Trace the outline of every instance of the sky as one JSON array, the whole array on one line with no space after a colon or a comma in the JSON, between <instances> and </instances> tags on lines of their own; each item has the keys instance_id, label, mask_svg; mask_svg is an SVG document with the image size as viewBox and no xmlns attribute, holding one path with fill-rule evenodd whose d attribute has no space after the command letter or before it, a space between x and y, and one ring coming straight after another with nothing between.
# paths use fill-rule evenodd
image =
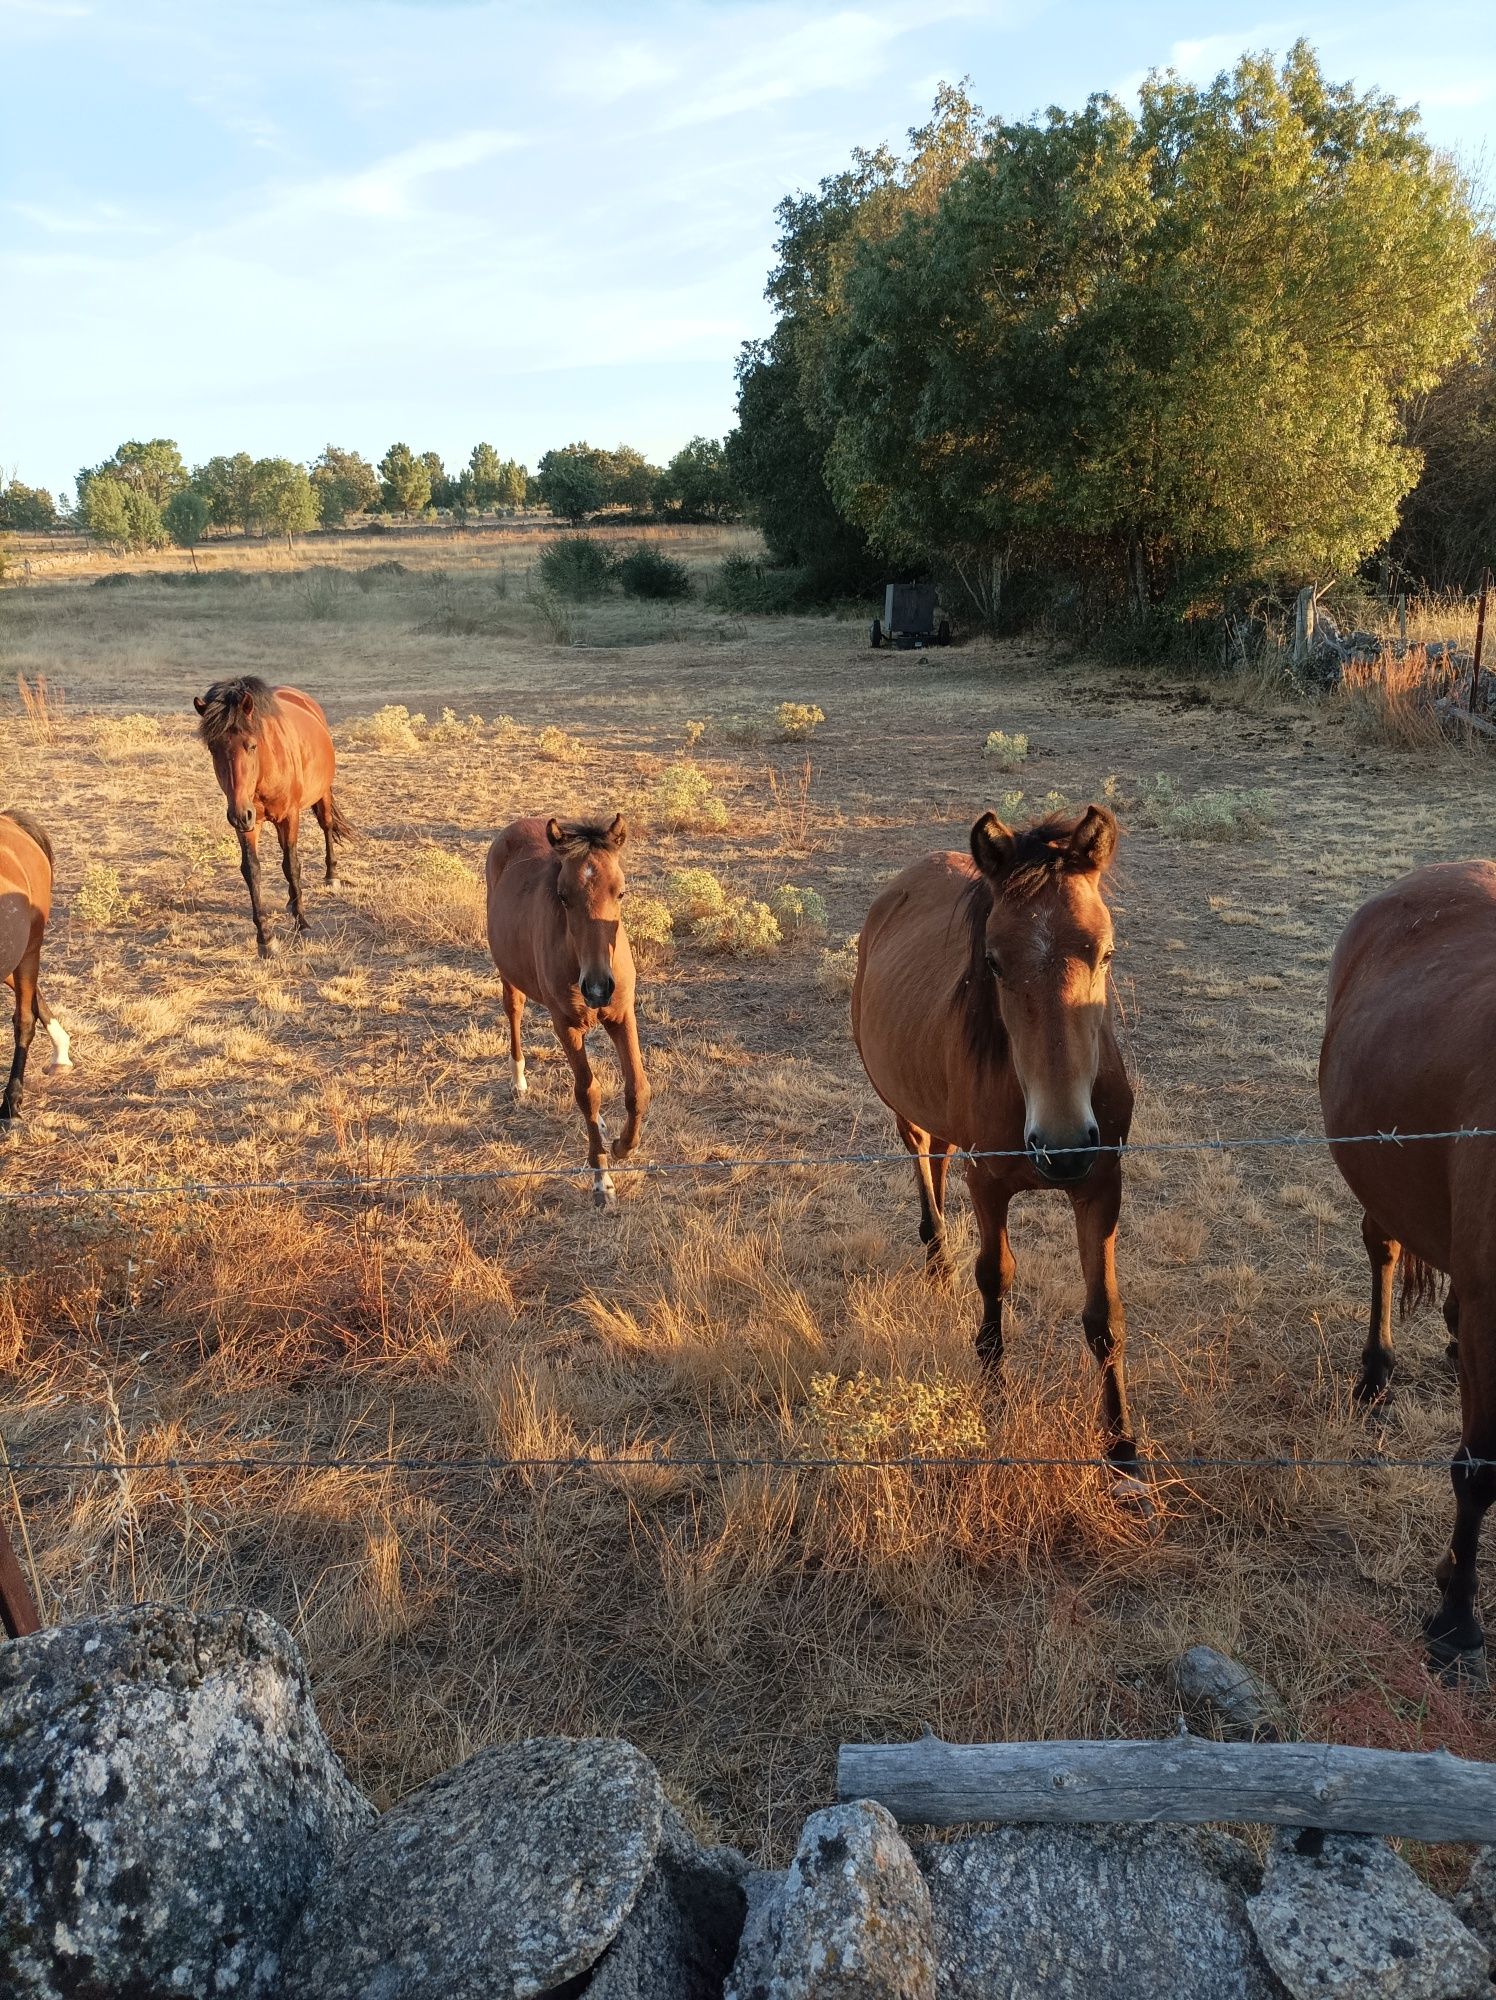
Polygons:
<instances>
[{"instance_id":1,"label":"sky","mask_svg":"<svg viewBox=\"0 0 1496 2000\"><path fill-rule=\"evenodd\" d=\"M531 465L552 444L630 442L660 462L690 437L731 427L736 351L770 323L762 295L779 199L840 169L855 146L898 142L926 114L938 82L966 77L985 111L1017 118L1106 89L1127 97L1155 66L1205 81L1244 52L1313 41L1330 76L1420 103L1429 136L1491 180L1486 145L1496 131L1496 6L1428 0L1416 8L1337 1L1274 12L1160 0L866 0L851 6L812 0L253 0L0 0L0 475L70 492L76 472L132 437L175 437L189 463L232 450L310 460L330 441L376 458L396 439L460 465L480 438Z\"/></svg>"}]
</instances>

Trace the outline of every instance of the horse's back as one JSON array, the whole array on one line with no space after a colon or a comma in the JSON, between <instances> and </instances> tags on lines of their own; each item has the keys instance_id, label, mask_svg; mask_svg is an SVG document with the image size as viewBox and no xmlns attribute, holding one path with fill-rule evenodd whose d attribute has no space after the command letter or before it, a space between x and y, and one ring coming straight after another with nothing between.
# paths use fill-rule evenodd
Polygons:
<instances>
[{"instance_id":1,"label":"horse's back","mask_svg":"<svg viewBox=\"0 0 1496 2000\"><path fill-rule=\"evenodd\" d=\"M552 870L553 852L546 832L547 820L537 816L518 819L501 830L492 840L485 861L487 931L492 959L506 981L528 992L536 992L540 975L533 943L534 922Z\"/></svg>"},{"instance_id":2,"label":"horse's back","mask_svg":"<svg viewBox=\"0 0 1496 2000\"><path fill-rule=\"evenodd\" d=\"M302 711L314 718L324 732L330 733L325 711L315 699L301 690L287 685L274 689L277 702Z\"/></svg>"},{"instance_id":3,"label":"horse's back","mask_svg":"<svg viewBox=\"0 0 1496 2000\"><path fill-rule=\"evenodd\" d=\"M8 977L44 929L50 914L53 872L51 845L43 829L27 813L0 812L0 978Z\"/></svg>"},{"instance_id":4,"label":"horse's back","mask_svg":"<svg viewBox=\"0 0 1496 2000\"><path fill-rule=\"evenodd\" d=\"M1431 865L1408 875L1360 907L1345 929L1332 960L1318 1080L1326 1130L1332 1138L1371 1132L1427 1132L1496 1127L1496 1069L1489 1057L1496 1035L1496 866L1485 860ZM1426 1261L1449 1271L1456 1212L1467 1204L1489 1207L1496 1198L1496 1142L1425 1142L1406 1147L1377 1143L1334 1148L1337 1164L1363 1205L1386 1230Z\"/></svg>"},{"instance_id":5,"label":"horse's back","mask_svg":"<svg viewBox=\"0 0 1496 2000\"><path fill-rule=\"evenodd\" d=\"M279 687L274 692L291 739L290 753L300 778L300 797L294 803L305 806L318 802L331 791L336 767L335 751L325 713L319 703L301 690L291 687Z\"/></svg>"}]
</instances>

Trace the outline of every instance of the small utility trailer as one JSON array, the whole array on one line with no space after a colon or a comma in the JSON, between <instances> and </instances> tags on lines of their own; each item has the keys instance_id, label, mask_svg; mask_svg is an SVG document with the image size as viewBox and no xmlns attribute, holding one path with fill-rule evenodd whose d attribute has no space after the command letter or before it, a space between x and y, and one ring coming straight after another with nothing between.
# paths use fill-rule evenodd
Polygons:
<instances>
[{"instance_id":1,"label":"small utility trailer","mask_svg":"<svg viewBox=\"0 0 1496 2000\"><path fill-rule=\"evenodd\" d=\"M948 617L940 606L937 586L933 583L891 584L886 585L883 615L872 619L870 630L870 644L875 650L886 643L903 650L921 649L931 644L944 646L951 642L951 627Z\"/></svg>"}]
</instances>

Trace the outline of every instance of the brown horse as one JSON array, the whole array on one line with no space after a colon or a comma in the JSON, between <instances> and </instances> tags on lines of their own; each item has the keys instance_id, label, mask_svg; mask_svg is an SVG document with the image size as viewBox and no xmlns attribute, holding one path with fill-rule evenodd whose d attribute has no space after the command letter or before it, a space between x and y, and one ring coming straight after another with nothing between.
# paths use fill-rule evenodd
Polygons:
<instances>
[{"instance_id":1,"label":"brown horse","mask_svg":"<svg viewBox=\"0 0 1496 2000\"><path fill-rule=\"evenodd\" d=\"M635 1153L651 1093L642 1062L635 1015L635 965L620 910L626 886L618 857L627 837L622 815L605 826L521 818L496 835L486 858L487 926L491 954L502 978L516 1096L528 1094L520 1025L528 996L547 1006L574 1077L576 1101L586 1123L597 1206L617 1206L597 1085L586 1051L586 1034L600 1024L612 1041L623 1074L626 1121L611 1153L620 1161Z\"/></svg>"},{"instance_id":2,"label":"brown horse","mask_svg":"<svg viewBox=\"0 0 1496 2000\"><path fill-rule=\"evenodd\" d=\"M11 810L0 814L0 970L15 994L13 1059L0 1107L0 1120L10 1121L21 1116L25 1070L37 1022L45 1026L54 1046L54 1067L70 1069L69 1037L41 999L38 985L41 950L50 913L54 867L53 852L47 833L27 813Z\"/></svg>"},{"instance_id":3,"label":"brown horse","mask_svg":"<svg viewBox=\"0 0 1496 2000\"><path fill-rule=\"evenodd\" d=\"M1452 1542L1436 1573L1443 1599L1426 1625L1432 1661L1452 1678L1484 1681L1484 1636L1476 1610L1476 1561L1483 1516L1496 1495L1496 1163L1496 1139L1335 1145L1336 1135L1496 1128L1496 863L1479 860L1422 867L1363 905L1345 929L1332 960L1318 1085L1335 1162L1363 1209L1362 1233L1372 1269L1372 1314L1355 1395L1366 1402L1383 1394L1392 1374L1391 1302L1394 1276L1402 1259L1404 1309L1436 1292L1438 1272L1451 1279L1443 1310L1458 1361L1462 1442L1451 1469L1457 1511Z\"/></svg>"},{"instance_id":4,"label":"brown horse","mask_svg":"<svg viewBox=\"0 0 1496 2000\"><path fill-rule=\"evenodd\" d=\"M280 945L268 936L260 896L258 841L260 820L270 820L279 838L291 912L300 933L310 928L303 906L298 845L301 814L310 807L324 834L326 883L336 885L334 846L351 831L334 799L335 752L323 710L313 698L290 686L273 689L255 676L215 682L203 696L194 697L202 739L210 749L218 781L228 803L228 820L240 839L242 872L248 888L260 957L275 955Z\"/></svg>"},{"instance_id":5,"label":"brown horse","mask_svg":"<svg viewBox=\"0 0 1496 2000\"><path fill-rule=\"evenodd\" d=\"M984 1364L996 1371L1003 1352L1003 1310L1016 1271L1008 1235L1008 1207L1020 1192L1058 1188L1072 1200L1086 1289L1082 1326L1100 1369L1104 1446L1128 1493L1143 1498L1124 1381L1125 1320L1115 1274L1115 1242L1121 1195L1121 1146L1129 1133L1133 1096L1110 1020L1108 970L1113 954L1112 921L1101 887L1117 841L1111 812L1093 805L1078 819L1053 817L1014 833L988 812L971 829L971 856L936 852L907 868L876 898L861 934L851 1007L854 1036L870 1081L895 1116L900 1136L914 1156L928 1269L939 1277L949 1273L944 1227L945 1178L954 1152L1000 1152L1010 1157L966 1160L965 1171L981 1237L975 1274L984 1305L976 1345Z\"/></svg>"}]
</instances>

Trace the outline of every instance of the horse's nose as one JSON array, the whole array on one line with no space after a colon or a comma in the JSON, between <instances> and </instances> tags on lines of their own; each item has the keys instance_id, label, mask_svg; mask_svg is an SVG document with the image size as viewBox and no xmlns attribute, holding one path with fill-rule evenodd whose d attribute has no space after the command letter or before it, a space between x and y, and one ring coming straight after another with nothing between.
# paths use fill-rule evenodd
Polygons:
<instances>
[{"instance_id":1,"label":"horse's nose","mask_svg":"<svg viewBox=\"0 0 1496 2000\"><path fill-rule=\"evenodd\" d=\"M581 983L582 994L589 1006L596 1008L605 1005L612 996L615 988L615 981L610 974L585 976Z\"/></svg>"},{"instance_id":2,"label":"horse's nose","mask_svg":"<svg viewBox=\"0 0 1496 2000\"><path fill-rule=\"evenodd\" d=\"M1078 1183L1090 1173L1097 1159L1096 1147L1099 1142L1099 1131L1093 1120L1087 1124L1083 1133L1062 1137L1052 1136L1035 1128L1026 1133L1026 1146L1031 1162L1044 1179L1056 1184L1065 1185Z\"/></svg>"}]
</instances>

